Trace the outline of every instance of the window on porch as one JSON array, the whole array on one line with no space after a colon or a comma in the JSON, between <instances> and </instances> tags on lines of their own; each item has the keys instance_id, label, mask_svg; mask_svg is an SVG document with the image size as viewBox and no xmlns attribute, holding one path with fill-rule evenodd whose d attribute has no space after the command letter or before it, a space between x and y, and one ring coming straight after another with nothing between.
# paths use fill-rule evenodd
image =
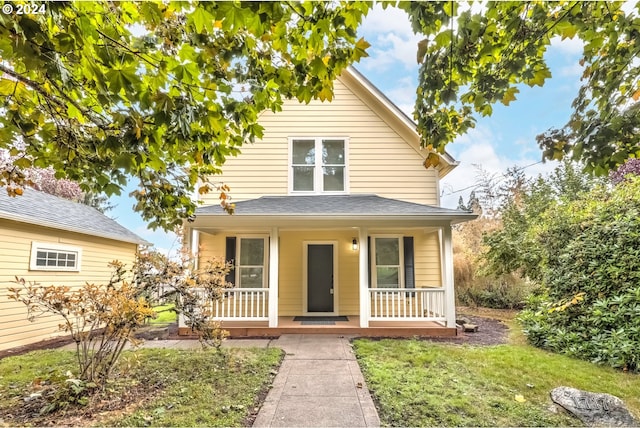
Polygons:
<instances>
[{"instance_id":1,"label":"window on porch","mask_svg":"<svg viewBox=\"0 0 640 428\"><path fill-rule=\"evenodd\" d=\"M414 258L413 237L391 236L371 236L371 254L371 286L375 288L415 288L414 269Z\"/></svg>"},{"instance_id":2,"label":"window on porch","mask_svg":"<svg viewBox=\"0 0 640 428\"><path fill-rule=\"evenodd\" d=\"M227 277L227 281L233 283L236 288L262 288L266 287L267 279L266 270L267 256L267 237L227 237L226 250L226 259L233 264L234 268Z\"/></svg>"}]
</instances>

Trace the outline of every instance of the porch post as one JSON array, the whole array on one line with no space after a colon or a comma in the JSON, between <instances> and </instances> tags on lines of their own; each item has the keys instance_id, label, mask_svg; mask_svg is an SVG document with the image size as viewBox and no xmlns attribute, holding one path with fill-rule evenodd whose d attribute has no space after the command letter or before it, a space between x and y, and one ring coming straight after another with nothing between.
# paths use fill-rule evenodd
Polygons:
<instances>
[{"instance_id":1,"label":"porch post","mask_svg":"<svg viewBox=\"0 0 640 428\"><path fill-rule=\"evenodd\" d=\"M192 256L194 260L194 267L197 269L199 265L199 231L194 229L191 230L190 243L190 247L191 245L190 251Z\"/></svg>"},{"instance_id":2,"label":"porch post","mask_svg":"<svg viewBox=\"0 0 640 428\"><path fill-rule=\"evenodd\" d=\"M442 272L443 286L445 290L445 314L447 327L455 327L455 321L456 317L455 312L455 301L453 257L452 234L451 224L442 227L442 232L441 236L442 240L442 264L443 270Z\"/></svg>"},{"instance_id":3,"label":"porch post","mask_svg":"<svg viewBox=\"0 0 640 428\"><path fill-rule=\"evenodd\" d=\"M359 292L360 312L359 316L361 328L369 328L369 304L370 300L369 291L369 265L368 256L369 252L368 245L368 232L366 228L359 228Z\"/></svg>"},{"instance_id":4,"label":"porch post","mask_svg":"<svg viewBox=\"0 0 640 428\"><path fill-rule=\"evenodd\" d=\"M279 243L278 228L273 226L270 233L269 248L269 280L268 285L269 289L268 296L269 320L269 327L278 327L278 290L279 272L278 268L279 264Z\"/></svg>"}]
</instances>

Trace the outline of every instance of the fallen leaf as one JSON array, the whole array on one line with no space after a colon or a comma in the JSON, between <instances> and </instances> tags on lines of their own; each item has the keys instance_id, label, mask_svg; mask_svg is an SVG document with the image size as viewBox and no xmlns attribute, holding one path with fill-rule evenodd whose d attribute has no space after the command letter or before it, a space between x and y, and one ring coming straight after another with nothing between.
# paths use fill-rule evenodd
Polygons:
<instances>
[{"instance_id":1,"label":"fallen leaf","mask_svg":"<svg viewBox=\"0 0 640 428\"><path fill-rule=\"evenodd\" d=\"M516 394L514 398L516 402L522 403L526 402L526 399L522 396L524 395Z\"/></svg>"}]
</instances>

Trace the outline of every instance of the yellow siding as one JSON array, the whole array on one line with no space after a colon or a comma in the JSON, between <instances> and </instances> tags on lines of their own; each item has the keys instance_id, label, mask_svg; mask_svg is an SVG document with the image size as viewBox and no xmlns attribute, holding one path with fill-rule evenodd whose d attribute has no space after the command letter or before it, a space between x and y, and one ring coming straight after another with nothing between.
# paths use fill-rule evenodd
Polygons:
<instances>
[{"instance_id":1,"label":"yellow siding","mask_svg":"<svg viewBox=\"0 0 640 428\"><path fill-rule=\"evenodd\" d=\"M279 316L294 316L303 314L304 308L304 242L335 242L338 253L337 277L336 292L338 296L336 310L341 315L359 315L359 275L358 271L359 261L359 252L352 249L352 238L358 234L351 230L321 230L293 231L281 230L279 241ZM441 287L439 242L437 233L433 232L426 233L422 230L385 230L371 230L371 235L382 234L414 237L414 254L416 282L416 287ZM200 261L212 257L225 257L225 236L238 236L244 234L231 232L213 235L205 233L200 233Z\"/></svg>"},{"instance_id":2,"label":"yellow siding","mask_svg":"<svg viewBox=\"0 0 640 428\"><path fill-rule=\"evenodd\" d=\"M432 169L427 170L423 165L423 153L416 150L385 123L381 116L373 110L339 80L335 82L335 98L331 103L314 101L307 105L291 101L286 102L282 111L275 114L268 112L263 113L260 120L265 129L263 139L252 145L244 145L238 158L228 158L223 168L223 175L212 179L225 181L231 188L232 196L236 201L255 198L265 195L284 195L288 193L288 143L290 137L309 136L321 137L325 136L348 137L349 189L351 194L372 193L380 196L426 204L437 204L437 173ZM217 195L209 195L206 204L218 204Z\"/></svg>"},{"instance_id":3,"label":"yellow siding","mask_svg":"<svg viewBox=\"0 0 640 428\"><path fill-rule=\"evenodd\" d=\"M111 276L112 271L107 264L113 260L120 260L130 267L134 261L138 245L101 238L0 219L0 326L0 350L23 345L60 335L57 328L61 320L52 316L40 318L32 323L27 320L26 305L7 299L8 288L17 286L14 282L16 276L45 285L65 285L77 287L87 282L96 283L106 283ZM30 271L29 266L32 241L69 245L82 247L81 272L60 272Z\"/></svg>"}]
</instances>

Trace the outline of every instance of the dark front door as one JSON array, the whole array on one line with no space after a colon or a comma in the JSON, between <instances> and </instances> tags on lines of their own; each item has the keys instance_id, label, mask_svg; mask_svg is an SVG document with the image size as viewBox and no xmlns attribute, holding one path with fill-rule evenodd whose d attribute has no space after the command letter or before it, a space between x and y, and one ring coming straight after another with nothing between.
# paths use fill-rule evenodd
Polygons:
<instances>
[{"instance_id":1,"label":"dark front door","mask_svg":"<svg viewBox=\"0 0 640 428\"><path fill-rule=\"evenodd\" d=\"M308 244L307 277L308 290L307 297L307 308L308 312L334 312L333 280L333 273L334 269L333 262L333 244Z\"/></svg>"}]
</instances>

